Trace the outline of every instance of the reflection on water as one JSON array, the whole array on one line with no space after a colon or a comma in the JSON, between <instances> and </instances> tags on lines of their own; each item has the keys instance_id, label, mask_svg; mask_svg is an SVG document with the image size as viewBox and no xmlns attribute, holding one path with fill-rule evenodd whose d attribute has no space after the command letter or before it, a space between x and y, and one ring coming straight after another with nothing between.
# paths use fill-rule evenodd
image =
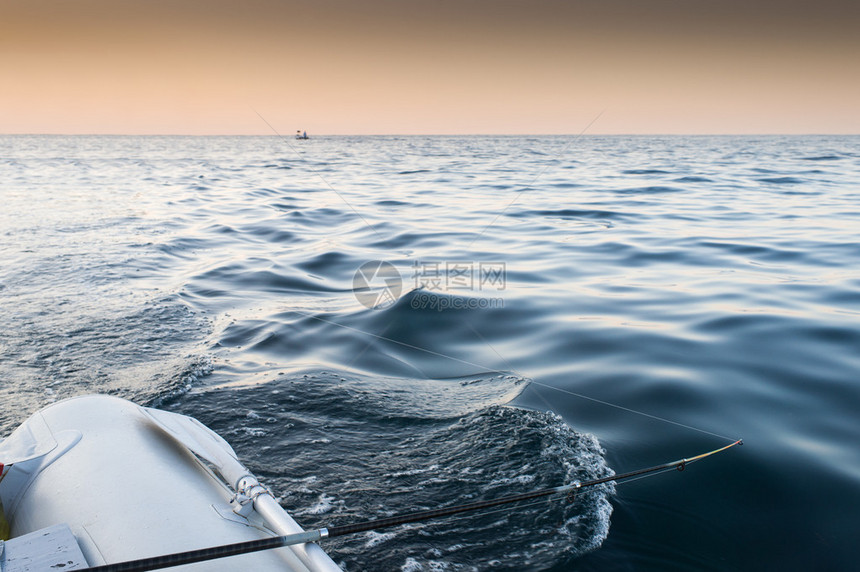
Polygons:
<instances>
[{"instance_id":1,"label":"reflection on water","mask_svg":"<svg viewBox=\"0 0 860 572\"><path fill-rule=\"evenodd\" d=\"M860 141L857 137L477 137L319 137L303 145L299 155L278 138L86 137L0 137L0 296L0 389L2 434L50 400L88 392L108 392L194 414L223 433L307 525L498 494L690 456L723 443L716 437L574 396L578 394L747 442L743 448L675 473L620 486L609 507L604 491L574 506L554 505L334 543L330 550L351 569L366 569L377 561L394 568L658 569L851 568L856 553L850 539L860 479L857 373L860 369L860 241L857 236ZM389 303L369 306L354 295L356 270L369 260L390 262L402 282ZM485 282L482 268L504 269L503 281ZM386 281L366 284L386 294Z\"/></svg>"}]
</instances>

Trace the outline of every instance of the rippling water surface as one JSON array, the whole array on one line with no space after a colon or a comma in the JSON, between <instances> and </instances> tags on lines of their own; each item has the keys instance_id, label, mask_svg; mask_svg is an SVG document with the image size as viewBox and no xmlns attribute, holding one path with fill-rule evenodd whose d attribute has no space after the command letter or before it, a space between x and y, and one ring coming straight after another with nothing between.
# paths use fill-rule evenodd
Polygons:
<instances>
[{"instance_id":1,"label":"rippling water surface","mask_svg":"<svg viewBox=\"0 0 860 572\"><path fill-rule=\"evenodd\" d=\"M228 439L246 463L272 486L286 508L306 527L343 523L588 479L698 454L743 436L745 445L677 472L593 491L578 498L370 534L329 543L325 548L348 570L850 569L856 566L856 509L860 501L860 137L322 137L300 142L272 137L90 137L0 136L0 434L5 434L39 407L68 396L102 391L195 416Z\"/></svg>"}]
</instances>

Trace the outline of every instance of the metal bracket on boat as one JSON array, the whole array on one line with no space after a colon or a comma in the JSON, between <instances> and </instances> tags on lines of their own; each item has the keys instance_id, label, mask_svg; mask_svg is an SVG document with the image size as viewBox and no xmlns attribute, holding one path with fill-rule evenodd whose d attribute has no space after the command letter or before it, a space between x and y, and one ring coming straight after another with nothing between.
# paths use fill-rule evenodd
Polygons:
<instances>
[{"instance_id":1,"label":"metal bracket on boat","mask_svg":"<svg viewBox=\"0 0 860 572\"><path fill-rule=\"evenodd\" d=\"M210 506L221 518L229 522L263 531L269 533L271 532L266 527L261 517L252 513L247 517L242 515L235 511L232 503L215 503Z\"/></svg>"},{"instance_id":2,"label":"metal bracket on boat","mask_svg":"<svg viewBox=\"0 0 860 572\"><path fill-rule=\"evenodd\" d=\"M244 495L252 501L256 500L257 497L263 494L267 494L273 496L272 491L266 486L262 484L252 475L247 475L238 481L236 488L238 494Z\"/></svg>"},{"instance_id":3,"label":"metal bracket on boat","mask_svg":"<svg viewBox=\"0 0 860 572\"><path fill-rule=\"evenodd\" d=\"M254 509L254 503L260 495L266 495L273 496L271 490L267 487L263 485L252 475L246 475L239 480L236 484L236 492L230 502L231 505L235 505L232 511L242 516L247 517Z\"/></svg>"},{"instance_id":4,"label":"metal bracket on boat","mask_svg":"<svg viewBox=\"0 0 860 572\"><path fill-rule=\"evenodd\" d=\"M235 493L230 501L230 505L232 505L232 511L241 516L247 518L254 510L253 500L244 494L239 493Z\"/></svg>"}]
</instances>

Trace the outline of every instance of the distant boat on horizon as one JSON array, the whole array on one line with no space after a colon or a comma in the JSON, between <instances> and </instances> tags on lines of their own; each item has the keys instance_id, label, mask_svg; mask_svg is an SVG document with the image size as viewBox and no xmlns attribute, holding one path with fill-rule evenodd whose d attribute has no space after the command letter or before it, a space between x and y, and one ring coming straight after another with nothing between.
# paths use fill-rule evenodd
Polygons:
<instances>
[{"instance_id":1,"label":"distant boat on horizon","mask_svg":"<svg viewBox=\"0 0 860 572\"><path fill-rule=\"evenodd\" d=\"M305 140L309 139L309 136L308 136L306 131L297 130L295 137L298 140Z\"/></svg>"}]
</instances>

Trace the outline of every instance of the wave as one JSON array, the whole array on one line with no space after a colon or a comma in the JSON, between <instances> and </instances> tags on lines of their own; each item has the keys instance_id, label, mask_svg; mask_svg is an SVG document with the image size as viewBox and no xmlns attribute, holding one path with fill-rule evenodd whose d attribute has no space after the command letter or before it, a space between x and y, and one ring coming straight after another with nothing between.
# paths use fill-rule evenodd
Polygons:
<instances>
[{"instance_id":1,"label":"wave","mask_svg":"<svg viewBox=\"0 0 860 572\"><path fill-rule=\"evenodd\" d=\"M621 189L614 189L613 192L620 195L646 195L655 194L678 193L684 192L684 189L675 187L661 186L648 186L646 187L637 187Z\"/></svg>"},{"instance_id":2,"label":"wave","mask_svg":"<svg viewBox=\"0 0 860 572\"><path fill-rule=\"evenodd\" d=\"M788 176L783 176L779 177L769 177L756 179L760 182L779 185L790 185L801 184L805 182L804 180L796 177Z\"/></svg>"},{"instance_id":3,"label":"wave","mask_svg":"<svg viewBox=\"0 0 860 572\"><path fill-rule=\"evenodd\" d=\"M670 174L670 172L665 170L657 169L630 169L626 170L622 170L621 173L631 175L645 175L666 174Z\"/></svg>"},{"instance_id":4,"label":"wave","mask_svg":"<svg viewBox=\"0 0 860 572\"><path fill-rule=\"evenodd\" d=\"M841 160L845 157L831 154L827 154L825 155L809 156L800 158L801 160L810 161L836 161Z\"/></svg>"},{"instance_id":5,"label":"wave","mask_svg":"<svg viewBox=\"0 0 860 572\"><path fill-rule=\"evenodd\" d=\"M567 219L600 219L619 220L633 218L633 213L609 210L591 209L559 209L555 210L527 210L510 213L506 215L514 218L545 217Z\"/></svg>"},{"instance_id":6,"label":"wave","mask_svg":"<svg viewBox=\"0 0 860 572\"><path fill-rule=\"evenodd\" d=\"M211 387L169 399L165 406L196 417L224 436L254 471L263 476L281 502L305 527L321 527L458 504L611 475L598 442L590 435L574 432L557 415L502 405L520 391L524 380L508 376L484 376L436 381L368 377L337 371L284 374L270 373L265 381L247 386ZM423 525L412 525L326 542L326 550L348 570L481 566L546 568L564 563L599 547L609 532L612 484L581 493L573 504L563 499L441 520Z\"/></svg>"},{"instance_id":7,"label":"wave","mask_svg":"<svg viewBox=\"0 0 860 572\"><path fill-rule=\"evenodd\" d=\"M673 180L677 182L690 183L706 183L713 182L713 180L707 177L701 176L685 176Z\"/></svg>"}]
</instances>

